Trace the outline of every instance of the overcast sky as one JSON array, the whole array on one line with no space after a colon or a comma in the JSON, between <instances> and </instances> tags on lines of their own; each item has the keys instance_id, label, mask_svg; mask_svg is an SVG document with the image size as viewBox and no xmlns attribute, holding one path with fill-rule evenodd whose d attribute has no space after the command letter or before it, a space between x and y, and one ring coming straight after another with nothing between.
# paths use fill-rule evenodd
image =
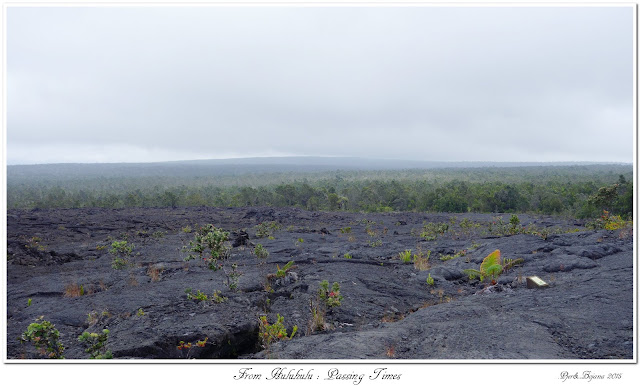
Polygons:
<instances>
[{"instance_id":1,"label":"overcast sky","mask_svg":"<svg viewBox=\"0 0 640 386\"><path fill-rule=\"evenodd\" d=\"M7 164L66 162L135 162L261 156L348 156L443 161L578 161L633 162L633 7L622 7L217 7L86 7L8 7L7 18Z\"/></svg>"}]
</instances>

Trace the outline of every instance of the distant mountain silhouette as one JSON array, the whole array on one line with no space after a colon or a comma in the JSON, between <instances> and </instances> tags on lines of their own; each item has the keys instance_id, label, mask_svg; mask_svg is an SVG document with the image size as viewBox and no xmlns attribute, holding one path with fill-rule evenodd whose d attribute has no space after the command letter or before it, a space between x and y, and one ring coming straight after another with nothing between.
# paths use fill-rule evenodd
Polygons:
<instances>
[{"instance_id":1,"label":"distant mountain silhouette","mask_svg":"<svg viewBox=\"0 0 640 386\"><path fill-rule=\"evenodd\" d=\"M250 173L316 172L336 170L393 170L416 169L459 168L502 167L559 166L601 164L616 164L614 163L579 162L446 162L347 157L256 157L248 158L197 160L142 163L68 163L25 165L7 165L7 177L43 177L54 178L58 176L68 178L72 177L101 176L107 177L118 176L167 176L238 175Z\"/></svg>"}]
</instances>

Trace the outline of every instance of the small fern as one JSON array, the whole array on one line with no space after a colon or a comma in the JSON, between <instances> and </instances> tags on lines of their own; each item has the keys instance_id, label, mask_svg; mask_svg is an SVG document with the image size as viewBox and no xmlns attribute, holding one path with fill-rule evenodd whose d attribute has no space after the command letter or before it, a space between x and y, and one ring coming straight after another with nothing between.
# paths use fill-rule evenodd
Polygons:
<instances>
[{"instance_id":1,"label":"small fern","mask_svg":"<svg viewBox=\"0 0 640 386\"><path fill-rule=\"evenodd\" d=\"M486 277L490 277L493 284L503 271L503 267L501 263L501 259L500 250L496 250L483 259L479 270L473 269L465 269L463 272L468 275L471 280L476 279L474 278L478 277L482 283Z\"/></svg>"}]
</instances>

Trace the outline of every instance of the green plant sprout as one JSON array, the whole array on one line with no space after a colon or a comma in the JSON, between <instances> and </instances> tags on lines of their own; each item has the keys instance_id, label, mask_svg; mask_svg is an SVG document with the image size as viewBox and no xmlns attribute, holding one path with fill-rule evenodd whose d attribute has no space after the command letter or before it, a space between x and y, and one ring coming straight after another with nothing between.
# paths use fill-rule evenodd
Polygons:
<instances>
[{"instance_id":1,"label":"green plant sprout","mask_svg":"<svg viewBox=\"0 0 640 386\"><path fill-rule=\"evenodd\" d=\"M235 292L238 288L239 281L239 277L243 275L241 272L237 271L238 267L236 263L232 264L232 270L230 271L224 270L226 277L227 275L226 283L229 289Z\"/></svg>"},{"instance_id":2,"label":"green plant sprout","mask_svg":"<svg viewBox=\"0 0 640 386\"><path fill-rule=\"evenodd\" d=\"M430 273L429 272L428 279L427 277L426 281L429 286L433 286L434 284L434 279L432 278Z\"/></svg>"},{"instance_id":3,"label":"green plant sprout","mask_svg":"<svg viewBox=\"0 0 640 386\"><path fill-rule=\"evenodd\" d=\"M399 255L400 260L404 263L410 263L412 260L412 250L405 250L404 252L400 252Z\"/></svg>"},{"instance_id":4,"label":"green plant sprout","mask_svg":"<svg viewBox=\"0 0 640 386\"><path fill-rule=\"evenodd\" d=\"M272 274L269 276L279 278L284 278L288 272L292 269L296 268L298 267L294 265L294 261L293 260L286 263L281 269L278 264L277 266L277 270L275 274Z\"/></svg>"}]
</instances>

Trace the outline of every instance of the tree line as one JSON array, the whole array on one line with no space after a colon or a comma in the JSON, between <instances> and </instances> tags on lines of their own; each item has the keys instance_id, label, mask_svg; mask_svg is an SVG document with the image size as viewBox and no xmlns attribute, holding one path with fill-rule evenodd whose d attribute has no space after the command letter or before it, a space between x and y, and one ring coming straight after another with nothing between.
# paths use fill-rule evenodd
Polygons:
<instances>
[{"instance_id":1,"label":"tree line","mask_svg":"<svg viewBox=\"0 0 640 386\"><path fill-rule=\"evenodd\" d=\"M179 207L202 206L236 207L251 206L297 207L312 210L382 212L387 211L460 212L480 212L561 214L581 218L596 217L604 210L630 218L633 210L633 194L632 167L622 165L597 166L547 167L479 168L431 170L325 172L278 175L260 174L225 177L208 176L183 178L177 176L153 177L88 177L77 179L37 179L12 181L8 178L7 191L8 209L59 208L72 208Z\"/></svg>"}]
</instances>

